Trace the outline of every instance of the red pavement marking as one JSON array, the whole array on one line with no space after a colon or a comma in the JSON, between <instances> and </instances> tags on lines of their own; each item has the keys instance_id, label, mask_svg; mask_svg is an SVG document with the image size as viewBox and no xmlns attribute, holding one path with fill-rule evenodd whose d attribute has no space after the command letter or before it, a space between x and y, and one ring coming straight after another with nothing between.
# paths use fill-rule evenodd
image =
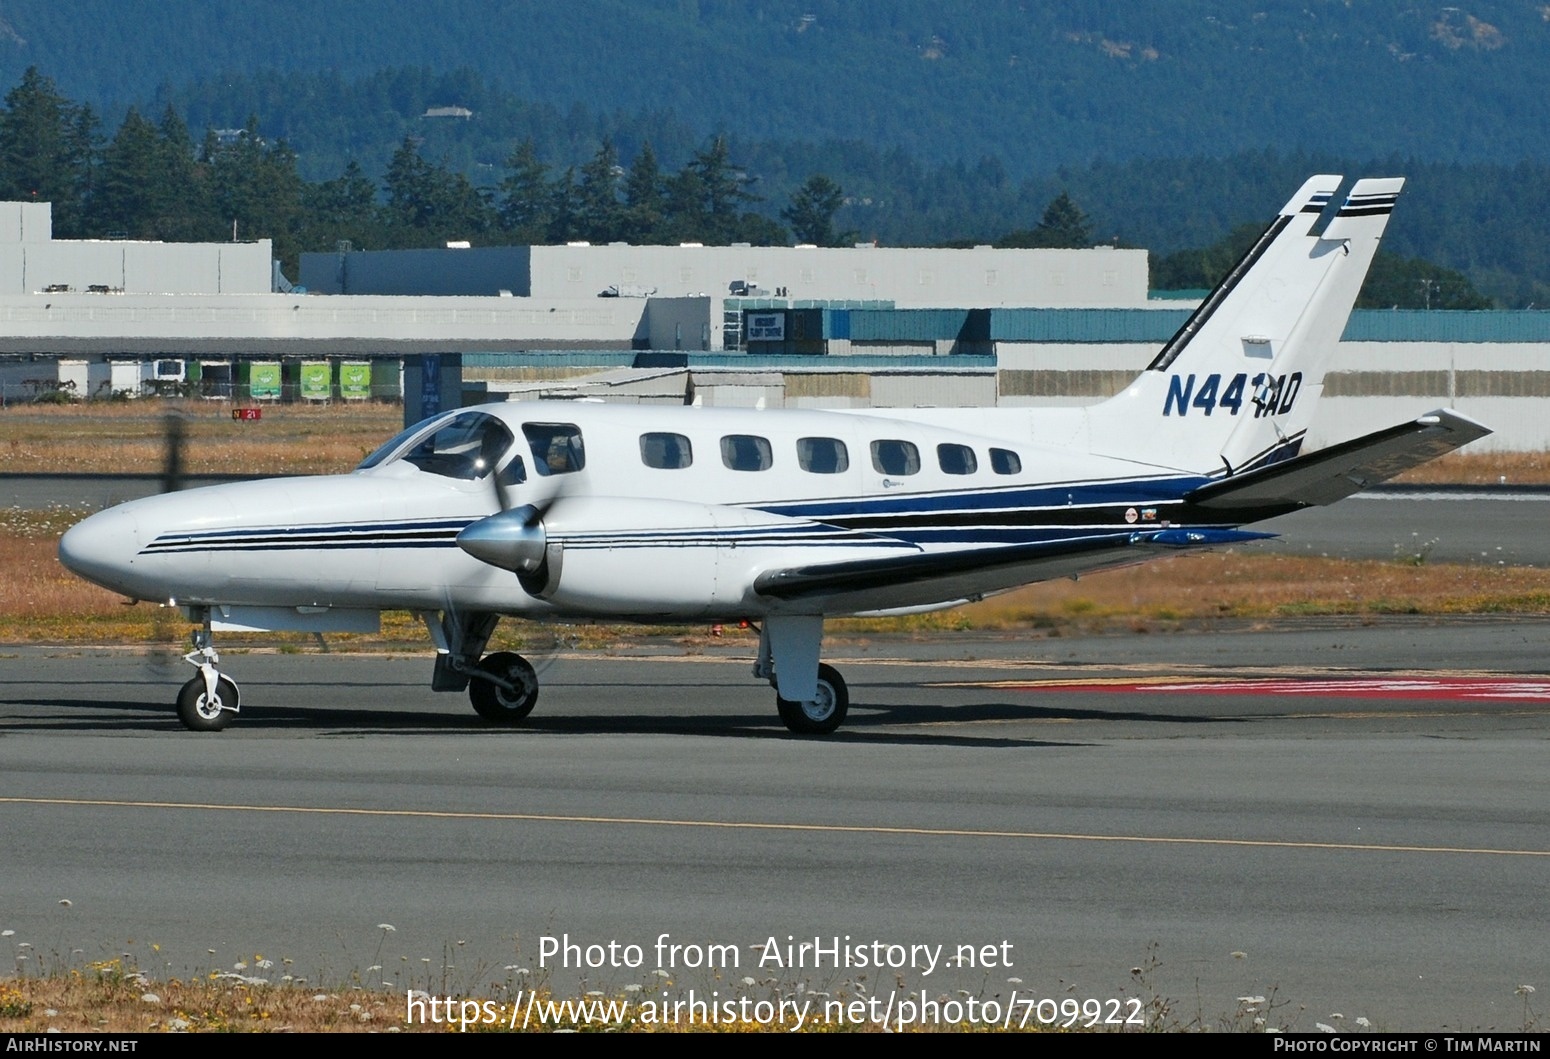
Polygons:
<instances>
[{"instance_id":1,"label":"red pavement marking","mask_svg":"<svg viewBox=\"0 0 1550 1059\"><path fill-rule=\"evenodd\" d=\"M1234 695L1312 696L1345 698L1550 701L1550 680L1508 680L1475 677L1403 678L1305 679L1270 678L1184 681L1168 679L1150 681L1056 681L1012 685L1016 690L1118 693L1172 693Z\"/></svg>"}]
</instances>

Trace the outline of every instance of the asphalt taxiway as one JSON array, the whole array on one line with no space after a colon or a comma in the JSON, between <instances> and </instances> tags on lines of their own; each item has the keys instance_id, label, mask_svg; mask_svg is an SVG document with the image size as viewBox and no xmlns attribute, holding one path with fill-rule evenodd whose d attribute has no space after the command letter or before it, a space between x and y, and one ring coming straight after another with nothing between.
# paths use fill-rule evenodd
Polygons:
<instances>
[{"instance_id":1,"label":"asphalt taxiway","mask_svg":"<svg viewBox=\"0 0 1550 1059\"><path fill-rule=\"evenodd\" d=\"M0 670L0 932L0 955L25 968L130 956L154 974L274 964L262 974L474 990L533 971L562 989L787 990L887 992L1162 999L1177 1026L1231 1019L1255 996L1270 1022L1302 1029L1364 1018L1380 1029L1522 1028L1550 993L1543 896L1550 878L1550 623L1498 620L1438 623L1416 619L1371 625L1337 620L1163 635L834 643L827 654L851 681L851 720L834 738L788 736L738 644L692 654L667 643L609 656L556 656L529 726L508 730L482 726L461 697L427 691L428 658L228 653L224 662L245 689L243 718L219 736L182 732L169 704L188 667L137 653L9 649ZM769 944L848 941L1009 947L989 966L892 969L758 966ZM641 946L646 966L539 967L541 938ZM737 967L658 966L655 944L665 934L672 945L732 945Z\"/></svg>"}]
</instances>

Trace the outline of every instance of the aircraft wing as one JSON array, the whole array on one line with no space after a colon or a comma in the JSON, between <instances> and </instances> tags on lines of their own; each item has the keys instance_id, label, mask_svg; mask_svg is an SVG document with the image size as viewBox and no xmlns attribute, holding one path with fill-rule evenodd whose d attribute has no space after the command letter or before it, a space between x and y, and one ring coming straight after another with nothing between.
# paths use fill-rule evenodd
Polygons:
<instances>
[{"instance_id":1,"label":"aircraft wing","mask_svg":"<svg viewBox=\"0 0 1550 1059\"><path fill-rule=\"evenodd\" d=\"M1186 494L1185 501L1206 509L1254 510L1272 508L1287 510L1308 506L1330 504L1493 432L1488 428L1457 412L1439 409L1410 422L1207 485Z\"/></svg>"},{"instance_id":2,"label":"aircraft wing","mask_svg":"<svg viewBox=\"0 0 1550 1059\"><path fill-rule=\"evenodd\" d=\"M793 602L823 598L829 608L875 610L916 606L983 595L1034 582L1068 577L1155 558L1158 550L1196 548L1268 538L1274 534L1224 529L1158 529L1103 534L1066 540L946 552L931 552L820 564L767 571L756 579L754 589L762 595Z\"/></svg>"}]
</instances>

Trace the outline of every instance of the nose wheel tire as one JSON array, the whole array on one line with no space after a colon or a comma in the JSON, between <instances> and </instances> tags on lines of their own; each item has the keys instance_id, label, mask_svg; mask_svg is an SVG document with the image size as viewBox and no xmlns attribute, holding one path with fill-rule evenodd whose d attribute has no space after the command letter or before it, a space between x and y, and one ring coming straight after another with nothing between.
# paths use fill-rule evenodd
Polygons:
<instances>
[{"instance_id":1,"label":"nose wheel tire","mask_svg":"<svg viewBox=\"0 0 1550 1059\"><path fill-rule=\"evenodd\" d=\"M826 664L820 664L815 699L808 701L798 702L777 697L777 707L782 721L792 733L805 735L822 735L831 733L838 729L845 719L848 709L848 689L838 671Z\"/></svg>"},{"instance_id":2,"label":"nose wheel tire","mask_svg":"<svg viewBox=\"0 0 1550 1059\"><path fill-rule=\"evenodd\" d=\"M202 673L189 680L181 689L177 699L178 714L182 723L191 731L210 732L223 730L235 720L239 703L239 691L234 682L223 676L217 678L215 694L213 698L207 692L205 679Z\"/></svg>"},{"instance_id":3,"label":"nose wheel tire","mask_svg":"<svg viewBox=\"0 0 1550 1059\"><path fill-rule=\"evenodd\" d=\"M479 716L493 723L516 723L530 714L538 698L539 686L537 675L532 665L522 656L512 652L495 652L485 657L478 665L479 669L501 679L511 686L511 691L494 682L474 677L469 686L469 693L472 704Z\"/></svg>"}]
</instances>

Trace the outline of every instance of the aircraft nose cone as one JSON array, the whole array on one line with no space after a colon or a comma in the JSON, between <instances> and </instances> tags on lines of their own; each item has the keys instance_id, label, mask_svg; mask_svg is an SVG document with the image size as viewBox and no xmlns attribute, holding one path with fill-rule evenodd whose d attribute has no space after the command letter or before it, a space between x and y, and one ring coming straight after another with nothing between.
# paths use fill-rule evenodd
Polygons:
<instances>
[{"instance_id":1,"label":"aircraft nose cone","mask_svg":"<svg viewBox=\"0 0 1550 1059\"><path fill-rule=\"evenodd\" d=\"M139 524L134 514L123 507L114 507L90 516L67 531L59 542L59 557L62 564L77 575L102 586L131 595L135 594L128 585L133 576L132 565L141 547Z\"/></svg>"}]
</instances>

